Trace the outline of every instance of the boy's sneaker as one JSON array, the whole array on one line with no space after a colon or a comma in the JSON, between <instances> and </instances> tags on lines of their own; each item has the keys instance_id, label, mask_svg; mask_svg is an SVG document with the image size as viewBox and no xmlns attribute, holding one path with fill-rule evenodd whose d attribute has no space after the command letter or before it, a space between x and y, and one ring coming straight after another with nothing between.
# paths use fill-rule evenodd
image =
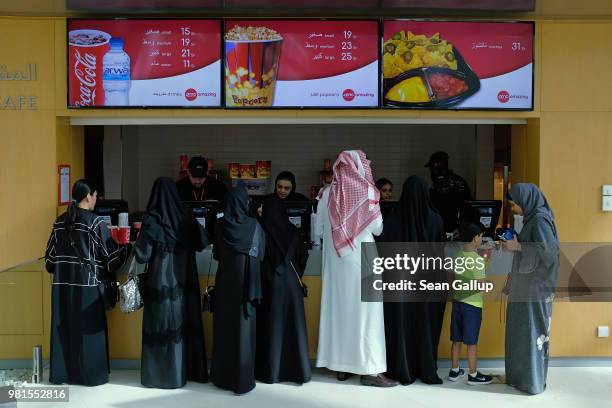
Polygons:
<instances>
[{"instance_id":1,"label":"boy's sneaker","mask_svg":"<svg viewBox=\"0 0 612 408\"><path fill-rule=\"evenodd\" d=\"M479 372L477 372L475 376L469 375L468 374L468 379L467 384L472 385L484 385L491 384L493 380L493 376L483 374Z\"/></svg>"},{"instance_id":2,"label":"boy's sneaker","mask_svg":"<svg viewBox=\"0 0 612 408\"><path fill-rule=\"evenodd\" d=\"M455 371L451 369L448 376L448 380L454 382L460 379L465 373L466 372L462 369L457 370L459 371Z\"/></svg>"}]
</instances>

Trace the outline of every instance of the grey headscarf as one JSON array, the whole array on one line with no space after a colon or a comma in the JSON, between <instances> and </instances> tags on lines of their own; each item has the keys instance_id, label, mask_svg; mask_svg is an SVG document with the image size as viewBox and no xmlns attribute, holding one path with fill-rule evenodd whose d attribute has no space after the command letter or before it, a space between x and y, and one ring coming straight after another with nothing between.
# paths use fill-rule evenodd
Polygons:
<instances>
[{"instance_id":1,"label":"grey headscarf","mask_svg":"<svg viewBox=\"0 0 612 408\"><path fill-rule=\"evenodd\" d=\"M543 193L535 184L529 183L518 183L513 185L509 193L510 199L523 209L524 224L526 224L537 216L545 218L551 225L554 232L555 238L557 238L557 234L554 215Z\"/></svg>"}]
</instances>

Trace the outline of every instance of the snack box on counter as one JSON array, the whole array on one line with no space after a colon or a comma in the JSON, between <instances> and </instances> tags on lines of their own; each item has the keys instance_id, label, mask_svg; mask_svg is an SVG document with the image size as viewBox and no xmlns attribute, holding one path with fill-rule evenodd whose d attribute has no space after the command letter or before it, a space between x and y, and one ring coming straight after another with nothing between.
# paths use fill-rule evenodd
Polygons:
<instances>
[{"instance_id":1,"label":"snack box on counter","mask_svg":"<svg viewBox=\"0 0 612 408\"><path fill-rule=\"evenodd\" d=\"M230 179L238 178L247 179L255 178L262 179L267 179L271 177L271 161L267 160L259 160L254 164L248 163L244 163L232 162L228 163L228 172Z\"/></svg>"}]
</instances>

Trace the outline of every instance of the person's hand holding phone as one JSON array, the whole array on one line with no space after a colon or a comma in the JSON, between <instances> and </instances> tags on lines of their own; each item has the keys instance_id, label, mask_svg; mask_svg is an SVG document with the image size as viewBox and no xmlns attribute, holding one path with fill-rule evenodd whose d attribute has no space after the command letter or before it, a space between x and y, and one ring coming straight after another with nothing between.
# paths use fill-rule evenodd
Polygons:
<instances>
[{"instance_id":1,"label":"person's hand holding phone","mask_svg":"<svg viewBox=\"0 0 612 408\"><path fill-rule=\"evenodd\" d=\"M512 240L504 240L502 244L503 248L511 252L520 252L521 250L521 245L518 241L516 236L513 236Z\"/></svg>"}]
</instances>

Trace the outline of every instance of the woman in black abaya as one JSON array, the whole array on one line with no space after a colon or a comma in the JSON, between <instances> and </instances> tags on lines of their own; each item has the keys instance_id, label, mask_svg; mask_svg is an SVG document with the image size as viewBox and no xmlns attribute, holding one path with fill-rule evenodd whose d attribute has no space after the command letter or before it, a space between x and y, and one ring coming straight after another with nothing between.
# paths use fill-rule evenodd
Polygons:
<instances>
[{"instance_id":1,"label":"woman in black abaya","mask_svg":"<svg viewBox=\"0 0 612 408\"><path fill-rule=\"evenodd\" d=\"M194 252L203 250L208 241L206 232L180 200L175 183L170 178L159 178L155 181L150 197L141 232L136 242L136 258L139 263L149 262L147 274L140 275L143 281L144 315L143 313L141 379L142 384L148 387L169 389L183 387L188 380L200 382L207 382L208 378L201 310L199 281Z\"/></svg>"},{"instance_id":2,"label":"woman in black abaya","mask_svg":"<svg viewBox=\"0 0 612 408\"><path fill-rule=\"evenodd\" d=\"M386 302L384 309L387 362L388 375L403 384L410 384L419 379L428 384L443 384L437 373L437 353L444 315L445 304L444 293L434 298L426 299L412 299L399 303ZM394 210L384 222L384 230L378 242L412 242L416 243L443 242L445 238L443 220L433 207L430 199L428 186L425 180L413 175L404 182L401 198ZM417 279L425 278L430 282L445 280L446 275L442 270L425 277L420 270ZM434 246L418 245L428 252L428 256L445 256Z\"/></svg>"},{"instance_id":3,"label":"woman in black abaya","mask_svg":"<svg viewBox=\"0 0 612 408\"><path fill-rule=\"evenodd\" d=\"M311 377L302 285L301 281L308 257L308 253L296 227L289 222L285 206L282 200L276 196L270 196L264 201L261 223L266 235L266 248L262 268L262 286L263 300L257 311L257 330L256 375L257 380L267 383L288 381L301 384L309 381Z\"/></svg>"},{"instance_id":4,"label":"woman in black abaya","mask_svg":"<svg viewBox=\"0 0 612 408\"><path fill-rule=\"evenodd\" d=\"M49 382L55 384L65 383L92 386L100 385L108 382L110 370L108 348L107 324L105 306L98 288L98 282L107 279L116 281L116 271L124 262L127 256L127 247L118 245L111 237L105 221L93 212L96 203L97 193L91 184L84 180L79 180L74 183L72 190L72 202L65 213L58 217L53 226L45 254L45 262L46 270L53 275L51 294L51 322L50 367Z\"/></svg>"},{"instance_id":5,"label":"woman in black abaya","mask_svg":"<svg viewBox=\"0 0 612 408\"><path fill-rule=\"evenodd\" d=\"M249 215L249 199L245 187L237 187L228 191L225 198L224 215L216 224L213 255L219 262L215 284L215 301L213 313L213 354L211 372L211 380L217 387L234 391L237 395L247 393L255 387L255 371L256 321L255 308L261 300L261 262L265 248L265 237L262 229L256 219Z\"/></svg>"}]
</instances>

